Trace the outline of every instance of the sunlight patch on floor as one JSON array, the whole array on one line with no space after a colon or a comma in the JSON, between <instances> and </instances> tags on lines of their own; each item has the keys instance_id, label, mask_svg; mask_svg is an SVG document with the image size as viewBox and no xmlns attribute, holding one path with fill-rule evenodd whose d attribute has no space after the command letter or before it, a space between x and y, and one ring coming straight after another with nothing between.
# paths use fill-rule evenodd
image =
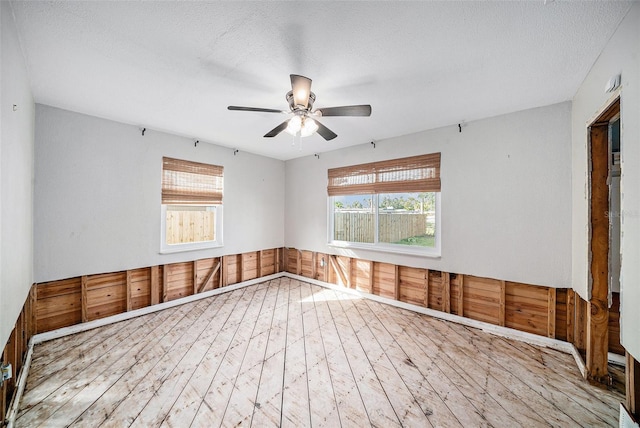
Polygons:
<instances>
[{"instance_id":1,"label":"sunlight patch on floor","mask_svg":"<svg viewBox=\"0 0 640 428\"><path fill-rule=\"evenodd\" d=\"M339 293L339 294L332 290L328 289L324 289L314 293L310 296L300 300L301 303L305 303L333 301L350 300L359 300L363 297L344 293Z\"/></svg>"}]
</instances>

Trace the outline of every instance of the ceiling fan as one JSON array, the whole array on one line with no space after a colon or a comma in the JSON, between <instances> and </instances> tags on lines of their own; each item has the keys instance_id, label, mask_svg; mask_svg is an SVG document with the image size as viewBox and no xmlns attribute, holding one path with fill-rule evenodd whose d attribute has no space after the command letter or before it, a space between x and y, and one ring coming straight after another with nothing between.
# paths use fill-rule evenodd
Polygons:
<instances>
[{"instance_id":1,"label":"ceiling fan","mask_svg":"<svg viewBox=\"0 0 640 428\"><path fill-rule=\"evenodd\" d=\"M313 104L316 99L315 93L310 91L312 80L304 76L292 74L290 75L292 90L286 94L286 99L289 105L290 111L251 107L229 106L227 110L293 114L291 118L285 121L263 136L267 138L275 137L283 131L295 136L306 137L316 132L328 141L338 137L335 133L318 121L318 117L339 116L371 116L371 105L357 105L323 108L312 110Z\"/></svg>"}]
</instances>

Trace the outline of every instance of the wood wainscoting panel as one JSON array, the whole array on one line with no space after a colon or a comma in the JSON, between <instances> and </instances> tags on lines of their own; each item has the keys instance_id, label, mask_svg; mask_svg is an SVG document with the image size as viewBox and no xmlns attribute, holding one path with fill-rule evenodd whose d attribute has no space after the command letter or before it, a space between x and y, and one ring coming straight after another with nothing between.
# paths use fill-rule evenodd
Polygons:
<instances>
[{"instance_id":1,"label":"wood wainscoting panel","mask_svg":"<svg viewBox=\"0 0 640 428\"><path fill-rule=\"evenodd\" d=\"M265 276L273 274L279 272L277 256L277 250L273 249L270 249L261 251L261 270L260 268L261 276Z\"/></svg>"},{"instance_id":2,"label":"wood wainscoting panel","mask_svg":"<svg viewBox=\"0 0 640 428\"><path fill-rule=\"evenodd\" d=\"M86 320L89 321L102 318L127 311L127 287L126 272L111 273L86 276ZM85 298L83 295L83 302Z\"/></svg>"},{"instance_id":3,"label":"wood wainscoting panel","mask_svg":"<svg viewBox=\"0 0 640 428\"><path fill-rule=\"evenodd\" d=\"M464 303L464 316L469 318L494 324L500 324L501 286L501 281L493 279L478 277L465 274L463 287Z\"/></svg>"},{"instance_id":4,"label":"wood wainscoting panel","mask_svg":"<svg viewBox=\"0 0 640 428\"><path fill-rule=\"evenodd\" d=\"M286 260L286 271L293 274L299 274L298 269L298 265L299 251L294 248L285 248L286 256L285 254Z\"/></svg>"},{"instance_id":5,"label":"wood wainscoting panel","mask_svg":"<svg viewBox=\"0 0 640 428\"><path fill-rule=\"evenodd\" d=\"M378 262L374 262L373 270L374 274L373 291L374 294L393 299L395 298L395 265L387 263Z\"/></svg>"},{"instance_id":6,"label":"wood wainscoting panel","mask_svg":"<svg viewBox=\"0 0 640 428\"><path fill-rule=\"evenodd\" d=\"M548 288L512 282L506 282L505 305L506 310L505 315L505 326L519 330L540 335L547 336L548 316Z\"/></svg>"},{"instance_id":7,"label":"wood wainscoting panel","mask_svg":"<svg viewBox=\"0 0 640 428\"><path fill-rule=\"evenodd\" d=\"M259 256L259 252L250 252L241 254L242 266L240 282L241 282L257 278L259 275L259 264L260 260Z\"/></svg>"},{"instance_id":8,"label":"wood wainscoting panel","mask_svg":"<svg viewBox=\"0 0 640 428\"><path fill-rule=\"evenodd\" d=\"M373 283L373 263L367 260L355 259L352 261L353 273L354 277L353 280L354 288L358 290L363 292L372 293L373 291L372 287Z\"/></svg>"},{"instance_id":9,"label":"wood wainscoting panel","mask_svg":"<svg viewBox=\"0 0 640 428\"><path fill-rule=\"evenodd\" d=\"M426 270L424 269L401 266L399 268L399 273L400 301L417 305L424 306L425 286L425 280Z\"/></svg>"},{"instance_id":10,"label":"wood wainscoting panel","mask_svg":"<svg viewBox=\"0 0 640 428\"><path fill-rule=\"evenodd\" d=\"M73 325L82 322L82 311L81 278L79 277L64 280L42 283L37 284L36 319L37 333L40 333L56 329Z\"/></svg>"},{"instance_id":11,"label":"wood wainscoting panel","mask_svg":"<svg viewBox=\"0 0 640 428\"><path fill-rule=\"evenodd\" d=\"M232 255L224 256L225 262L224 268L225 266L226 277L223 285L229 285L241 282L242 262L242 258L240 254L236 255Z\"/></svg>"},{"instance_id":12,"label":"wood wainscoting panel","mask_svg":"<svg viewBox=\"0 0 640 428\"><path fill-rule=\"evenodd\" d=\"M221 258L216 258L201 259L196 261L196 286L195 290L198 292L202 292L212 290L220 287L220 281L222 273L222 269Z\"/></svg>"},{"instance_id":13,"label":"wood wainscoting panel","mask_svg":"<svg viewBox=\"0 0 640 428\"><path fill-rule=\"evenodd\" d=\"M461 316L463 316L464 310L464 291L463 286L464 276L459 274L450 274L450 313Z\"/></svg>"},{"instance_id":14,"label":"wood wainscoting panel","mask_svg":"<svg viewBox=\"0 0 640 428\"><path fill-rule=\"evenodd\" d=\"M443 277L442 272L433 270L428 270L428 307L432 309L440 310L442 311L444 307L443 296Z\"/></svg>"},{"instance_id":15,"label":"wood wainscoting panel","mask_svg":"<svg viewBox=\"0 0 640 428\"><path fill-rule=\"evenodd\" d=\"M314 253L310 251L301 251L301 271L300 275L310 278L313 278L313 268L314 270L313 255Z\"/></svg>"},{"instance_id":16,"label":"wood wainscoting panel","mask_svg":"<svg viewBox=\"0 0 640 428\"><path fill-rule=\"evenodd\" d=\"M567 334L567 321L568 305L567 307L568 294L569 294L567 289L556 289L556 299L555 316L556 320L555 327L555 338L564 341L568 341Z\"/></svg>"},{"instance_id":17,"label":"wood wainscoting panel","mask_svg":"<svg viewBox=\"0 0 640 428\"><path fill-rule=\"evenodd\" d=\"M151 305L151 268L141 268L129 271L130 273L130 286L131 306L130 310L133 310L145 307Z\"/></svg>"},{"instance_id":18,"label":"wood wainscoting panel","mask_svg":"<svg viewBox=\"0 0 640 428\"><path fill-rule=\"evenodd\" d=\"M194 267L192 262L183 262L164 265L164 268L166 272L165 277L167 281L165 285L165 301L169 301L192 295L193 291Z\"/></svg>"}]
</instances>

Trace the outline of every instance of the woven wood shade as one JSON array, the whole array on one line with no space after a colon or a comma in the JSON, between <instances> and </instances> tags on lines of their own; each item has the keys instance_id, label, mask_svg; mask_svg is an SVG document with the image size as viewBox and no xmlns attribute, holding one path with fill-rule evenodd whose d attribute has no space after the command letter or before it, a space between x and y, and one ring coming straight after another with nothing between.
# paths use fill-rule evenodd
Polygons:
<instances>
[{"instance_id":1,"label":"woven wood shade","mask_svg":"<svg viewBox=\"0 0 640 428\"><path fill-rule=\"evenodd\" d=\"M328 187L328 196L362 194L411 192L439 192L441 187L440 180L440 153L430 154L350 166L328 169Z\"/></svg>"},{"instance_id":2,"label":"woven wood shade","mask_svg":"<svg viewBox=\"0 0 640 428\"><path fill-rule=\"evenodd\" d=\"M204 205L221 204L223 197L223 177L224 167L213 165L163 157L162 194L162 204L199 205Z\"/></svg>"}]
</instances>

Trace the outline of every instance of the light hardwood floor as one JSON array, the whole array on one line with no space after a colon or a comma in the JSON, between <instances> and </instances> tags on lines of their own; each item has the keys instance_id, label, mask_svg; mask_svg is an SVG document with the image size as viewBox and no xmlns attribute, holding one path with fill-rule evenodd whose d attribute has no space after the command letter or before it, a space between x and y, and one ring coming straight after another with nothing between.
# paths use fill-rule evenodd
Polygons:
<instances>
[{"instance_id":1,"label":"light hardwood floor","mask_svg":"<svg viewBox=\"0 0 640 428\"><path fill-rule=\"evenodd\" d=\"M554 426L616 426L621 395L590 385L582 380L571 355L501 338L466 327L287 278L278 279L56 340L36 346L16 426L140 427L293 426L376 426L380 427L475 426L513 427Z\"/></svg>"}]
</instances>

